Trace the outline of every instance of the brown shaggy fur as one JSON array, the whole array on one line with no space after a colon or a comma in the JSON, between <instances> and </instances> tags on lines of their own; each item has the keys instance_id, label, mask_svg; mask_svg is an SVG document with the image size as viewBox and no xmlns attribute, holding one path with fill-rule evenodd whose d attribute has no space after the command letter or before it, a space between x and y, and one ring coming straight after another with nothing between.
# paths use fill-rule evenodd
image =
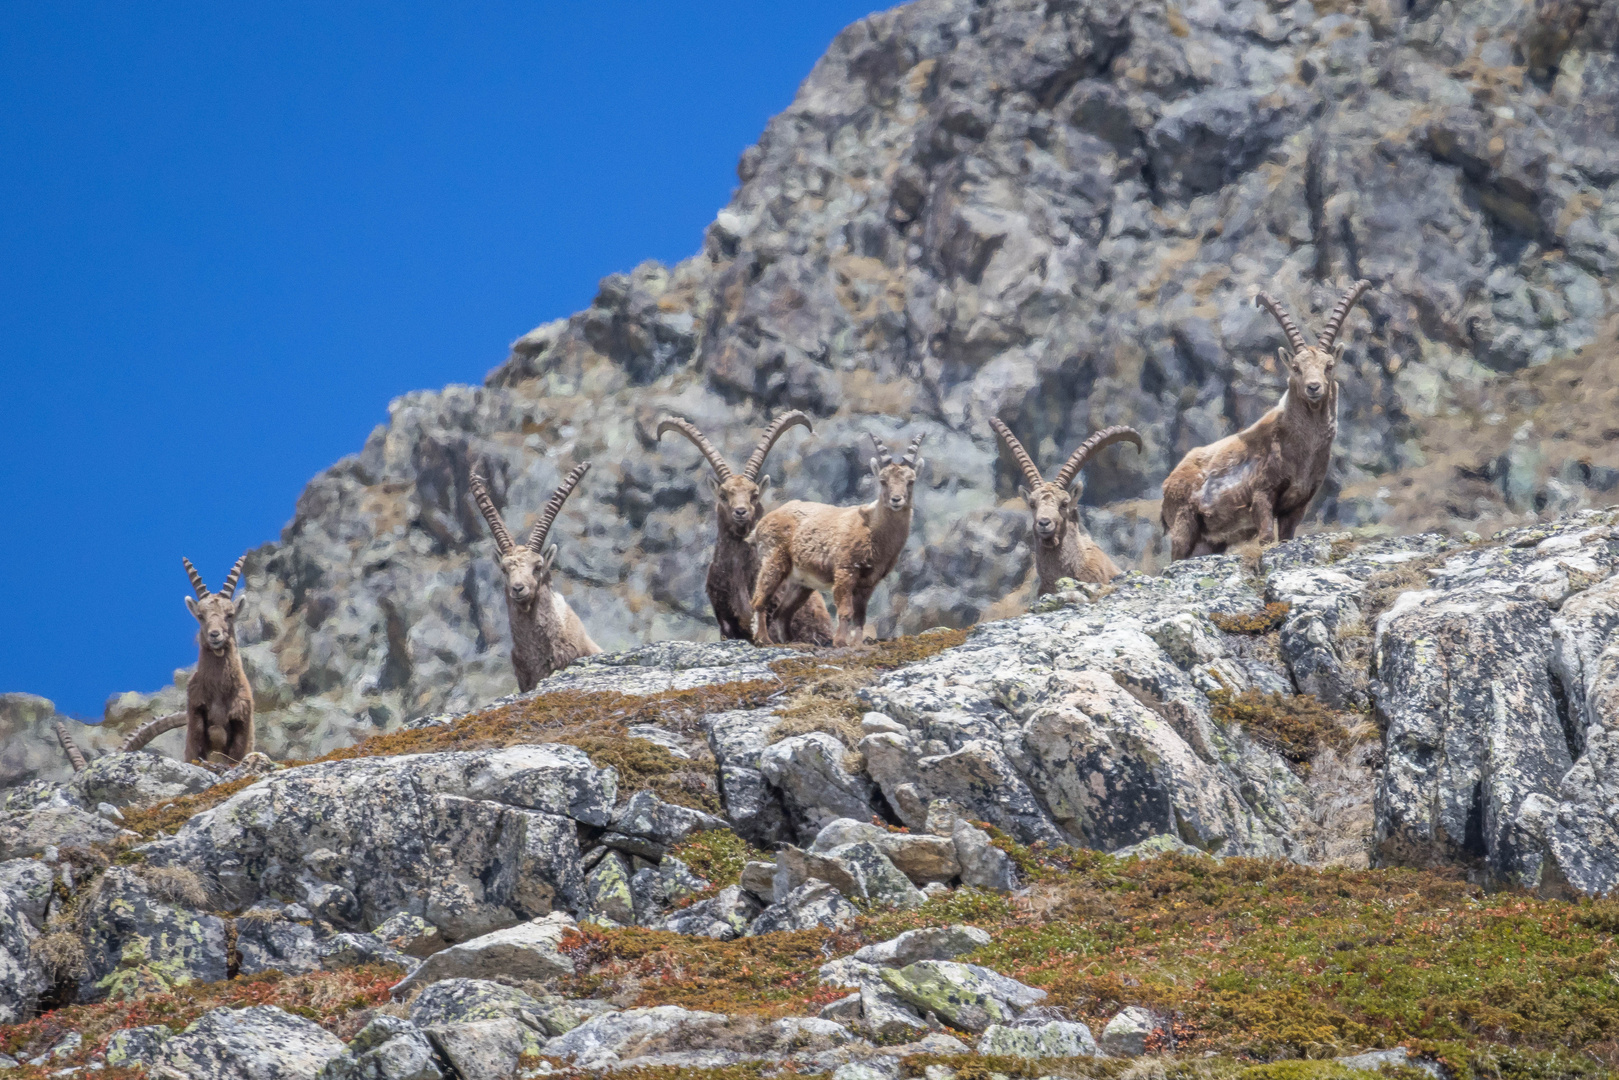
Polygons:
<instances>
[{"instance_id":1,"label":"brown shaggy fur","mask_svg":"<svg viewBox=\"0 0 1619 1080\"><path fill-rule=\"evenodd\" d=\"M199 659L187 687L186 736L183 760L188 762L206 760L216 754L235 764L254 749L255 737L252 690L240 658L235 638L235 619L245 601L245 595L235 596L235 586L246 556L235 564L221 593L210 593L189 561L183 560L197 596L184 598L187 606L199 623Z\"/></svg>"},{"instance_id":2,"label":"brown shaggy fur","mask_svg":"<svg viewBox=\"0 0 1619 1080\"><path fill-rule=\"evenodd\" d=\"M1191 450L1164 481L1161 521L1171 541L1171 560L1224 552L1228 546L1256 538L1262 544L1291 539L1326 476L1337 425L1337 384L1333 370L1345 347L1335 339L1349 310L1370 283L1361 279L1344 294L1314 346L1310 346L1277 301L1264 292L1257 295L1255 303L1270 310L1288 336L1292 351L1280 349L1278 354L1289 373L1288 388L1279 403L1251 426L1216 443Z\"/></svg>"},{"instance_id":3,"label":"brown shaggy fur","mask_svg":"<svg viewBox=\"0 0 1619 1080\"><path fill-rule=\"evenodd\" d=\"M778 610L782 618L790 618L815 590L831 589L838 617L834 643L840 647L862 640L867 606L877 584L893 569L908 537L911 521L915 479L924 461L916 456L922 435L914 439L903 461L894 463L886 447L873 436L879 455L869 461L879 491L873 503L845 508L794 500L766 514L749 538L759 554L760 567L753 598L755 643L768 644L772 640L767 621L760 614L779 587L789 583L796 590Z\"/></svg>"}]
</instances>

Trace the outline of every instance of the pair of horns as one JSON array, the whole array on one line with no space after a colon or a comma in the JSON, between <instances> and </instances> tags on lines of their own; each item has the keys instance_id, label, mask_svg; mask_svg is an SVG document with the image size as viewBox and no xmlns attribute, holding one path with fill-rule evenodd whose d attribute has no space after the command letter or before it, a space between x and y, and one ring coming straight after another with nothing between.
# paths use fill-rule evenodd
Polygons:
<instances>
[{"instance_id":1,"label":"pair of horns","mask_svg":"<svg viewBox=\"0 0 1619 1080\"><path fill-rule=\"evenodd\" d=\"M1072 453L1051 482L1061 489L1066 489L1093 455L1102 449L1120 441L1132 442L1141 452L1144 443L1136 429L1120 425L1106 428L1091 435ZM988 422L1011 451L1019 464L1031 489L1041 486L1044 481L1032 458L1003 421L993 417Z\"/></svg>"},{"instance_id":2,"label":"pair of horns","mask_svg":"<svg viewBox=\"0 0 1619 1080\"><path fill-rule=\"evenodd\" d=\"M189 559L183 557L182 561L198 600L206 599L210 593L201 576ZM246 556L242 555L235 563L227 576L220 592L227 599L233 598L239 577L245 563Z\"/></svg>"},{"instance_id":3,"label":"pair of horns","mask_svg":"<svg viewBox=\"0 0 1619 1080\"><path fill-rule=\"evenodd\" d=\"M766 430L743 467L741 477L755 482L767 456L778 439L792 426L802 426L813 436L813 428L807 415L799 410L792 410L776 418ZM735 475L728 464L702 432L694 425L683 418L669 417L661 420L655 432L658 440L669 430L678 431L689 439L702 453L720 482L725 482Z\"/></svg>"},{"instance_id":4,"label":"pair of horns","mask_svg":"<svg viewBox=\"0 0 1619 1080\"><path fill-rule=\"evenodd\" d=\"M910 444L901 462L904 466L915 469L918 463L917 453L925 436L925 432L917 435ZM874 444L880 464L885 467L894 462L887 447L875 434L868 433Z\"/></svg>"},{"instance_id":5,"label":"pair of horns","mask_svg":"<svg viewBox=\"0 0 1619 1080\"><path fill-rule=\"evenodd\" d=\"M1318 339L1316 349L1327 351L1332 349L1351 308L1371 285L1370 280L1360 279L1349 287L1336 305ZM1262 291L1255 296L1255 305L1267 309L1279 323L1289 341L1291 349L1295 354L1306 349L1307 344L1303 335L1277 299L1267 292Z\"/></svg>"},{"instance_id":6,"label":"pair of horns","mask_svg":"<svg viewBox=\"0 0 1619 1080\"><path fill-rule=\"evenodd\" d=\"M592 464L586 461L576 466L564 479L548 499L530 533L526 546L536 553L542 552L550 529L561 508ZM495 506L482 477L474 473L469 480L474 500L489 526L501 555L506 555L516 547Z\"/></svg>"}]
</instances>

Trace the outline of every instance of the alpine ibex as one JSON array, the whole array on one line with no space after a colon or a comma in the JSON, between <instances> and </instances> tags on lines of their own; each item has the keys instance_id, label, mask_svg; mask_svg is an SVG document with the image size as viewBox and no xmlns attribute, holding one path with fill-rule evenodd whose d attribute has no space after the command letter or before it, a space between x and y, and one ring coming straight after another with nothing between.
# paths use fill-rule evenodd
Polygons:
<instances>
[{"instance_id":1,"label":"alpine ibex","mask_svg":"<svg viewBox=\"0 0 1619 1080\"><path fill-rule=\"evenodd\" d=\"M186 606L199 623L199 659L187 685L186 737L182 761L205 761L211 754L218 753L234 764L253 751L255 742L253 694L236 645L234 622L247 596L235 596L236 585L246 559L245 554L234 563L219 594L212 594L189 559L182 560L196 596L185 598Z\"/></svg>"},{"instance_id":2,"label":"alpine ibex","mask_svg":"<svg viewBox=\"0 0 1619 1080\"><path fill-rule=\"evenodd\" d=\"M1250 427L1207 446L1191 449L1164 481L1161 521L1171 541L1171 560L1223 552L1229 545L1257 538L1261 544L1291 539L1326 475L1337 425L1337 385L1333 370L1345 347L1336 341L1351 308L1371 283L1363 279L1355 282L1342 296L1312 348L1277 300L1265 291L1256 295L1255 304L1267 309L1281 326L1291 346L1277 351L1288 372L1288 386L1279 403Z\"/></svg>"},{"instance_id":3,"label":"alpine ibex","mask_svg":"<svg viewBox=\"0 0 1619 1080\"><path fill-rule=\"evenodd\" d=\"M601 652L564 598L552 588L552 569L557 550L554 544L547 548L545 541L558 512L590 466L588 461L575 466L546 502L524 546L515 545L481 477L475 474L469 479L473 497L495 540L506 585L506 597L512 641L512 660L520 691L531 691L541 680L580 657Z\"/></svg>"},{"instance_id":4,"label":"alpine ibex","mask_svg":"<svg viewBox=\"0 0 1619 1080\"><path fill-rule=\"evenodd\" d=\"M914 482L925 461L916 455L924 435L915 437L901 462L894 462L887 447L873 435L877 456L870 459L870 469L876 480L877 496L873 503L843 508L803 501L790 501L766 514L748 538L758 551L760 567L752 601L754 641L766 645L772 640L764 605L785 582L793 588L778 610L781 617L789 620L815 589L831 589L837 613L835 645L842 646L862 641L867 605L876 585L893 569L908 537L912 515Z\"/></svg>"},{"instance_id":5,"label":"alpine ibex","mask_svg":"<svg viewBox=\"0 0 1619 1080\"><path fill-rule=\"evenodd\" d=\"M808 416L795 409L776 418L765 431L739 474L734 472L701 431L687 420L673 417L662 419L657 428L657 438L672 430L684 435L700 450L712 470L709 481L716 498L717 537L706 580L706 592L724 639L745 639L752 636L752 597L758 570L758 556L746 539L763 513L762 496L771 483L771 476L758 474L775 442L791 427L799 424L814 435ZM832 620L819 594L814 594L796 610L790 625L775 618L771 633L776 639L826 646L832 639ZM777 611L792 586L785 583L772 600Z\"/></svg>"},{"instance_id":6,"label":"alpine ibex","mask_svg":"<svg viewBox=\"0 0 1619 1080\"><path fill-rule=\"evenodd\" d=\"M1056 580L1066 577L1086 582L1106 583L1122 572L1105 551L1098 546L1079 522L1078 509L1083 486L1079 473L1094 453L1119 441L1130 441L1141 451L1143 444L1139 433L1127 426L1112 426L1090 436L1072 454L1050 482L1044 480L1028 452L1000 419L991 417L990 424L1019 463L1027 484L1018 489L1034 516L1035 561L1039 579L1038 596L1056 591Z\"/></svg>"}]
</instances>

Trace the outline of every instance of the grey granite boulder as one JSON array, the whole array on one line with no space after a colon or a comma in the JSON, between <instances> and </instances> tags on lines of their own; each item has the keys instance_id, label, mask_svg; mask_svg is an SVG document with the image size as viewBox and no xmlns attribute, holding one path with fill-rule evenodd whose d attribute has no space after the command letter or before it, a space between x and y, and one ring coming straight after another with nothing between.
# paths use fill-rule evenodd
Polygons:
<instances>
[{"instance_id":1,"label":"grey granite boulder","mask_svg":"<svg viewBox=\"0 0 1619 1080\"><path fill-rule=\"evenodd\" d=\"M1004 1055L1030 1058L1100 1056L1098 1046L1089 1028L1080 1022L1050 1021L1043 1023L1011 1026L991 1025L977 1043L977 1053L984 1055Z\"/></svg>"},{"instance_id":2,"label":"grey granite boulder","mask_svg":"<svg viewBox=\"0 0 1619 1080\"><path fill-rule=\"evenodd\" d=\"M425 1029L426 1035L460 1080L507 1080L516 1074L519 1060L526 1052L539 1052L541 1042L534 1032L516 1019L504 1018L455 1024L432 1026Z\"/></svg>"},{"instance_id":3,"label":"grey granite boulder","mask_svg":"<svg viewBox=\"0 0 1619 1080\"><path fill-rule=\"evenodd\" d=\"M650 792L637 793L613 813L609 832L632 838L641 838L662 849L672 848L697 832L728 828L726 821L698 810L664 802ZM664 852L660 850L656 857L661 857Z\"/></svg>"},{"instance_id":4,"label":"grey granite boulder","mask_svg":"<svg viewBox=\"0 0 1619 1080\"><path fill-rule=\"evenodd\" d=\"M18 859L0 863L0 893L7 897L15 909L36 929L44 928L53 893L52 888L55 877L50 866L42 861L33 859Z\"/></svg>"},{"instance_id":5,"label":"grey granite boulder","mask_svg":"<svg viewBox=\"0 0 1619 1080\"><path fill-rule=\"evenodd\" d=\"M671 913L663 922L662 928L679 933L728 940L745 935L750 925L760 914L763 906L739 886L729 886L712 897Z\"/></svg>"},{"instance_id":6,"label":"grey granite boulder","mask_svg":"<svg viewBox=\"0 0 1619 1080\"><path fill-rule=\"evenodd\" d=\"M51 848L87 850L97 845L111 840L119 834L120 827L98 815L72 806L48 807L0 814L0 861L39 855Z\"/></svg>"},{"instance_id":7,"label":"grey granite boulder","mask_svg":"<svg viewBox=\"0 0 1619 1080\"><path fill-rule=\"evenodd\" d=\"M162 755L144 751L130 753L114 753L96 759L74 777L70 786L90 805L105 802L116 807L142 809L164 801L203 791L221 780L209 770Z\"/></svg>"},{"instance_id":8,"label":"grey granite boulder","mask_svg":"<svg viewBox=\"0 0 1619 1080\"><path fill-rule=\"evenodd\" d=\"M854 959L872 965L891 967L903 967L921 960L950 960L990 944L992 939L989 933L977 927L965 925L953 925L944 927L930 927L907 931L889 940L862 947L853 954Z\"/></svg>"},{"instance_id":9,"label":"grey granite boulder","mask_svg":"<svg viewBox=\"0 0 1619 1080\"><path fill-rule=\"evenodd\" d=\"M158 1074L165 1068L190 1080L315 1080L329 1062L344 1052L344 1043L317 1025L273 1006L255 1006L242 1009L218 1008L209 1011L179 1034L166 1039L126 1038L119 1046L119 1058Z\"/></svg>"},{"instance_id":10,"label":"grey granite boulder","mask_svg":"<svg viewBox=\"0 0 1619 1080\"><path fill-rule=\"evenodd\" d=\"M865 776L849 773L844 764L846 748L833 736L821 731L785 738L767 747L759 756L759 770L770 783L781 790L790 821L802 841L810 840L826 824L838 818L869 820L873 813L871 802L873 786Z\"/></svg>"},{"instance_id":11,"label":"grey granite boulder","mask_svg":"<svg viewBox=\"0 0 1619 1080\"><path fill-rule=\"evenodd\" d=\"M584 897L575 823L606 825L616 793L616 773L593 767L584 753L570 746L536 745L501 750L355 759L285 770L268 777L191 819L175 836L154 841L139 849L153 865L209 866L227 905L241 909L272 895L295 898L339 928L363 931L400 912L417 915L436 925L447 941L463 940L559 909L577 910Z\"/></svg>"},{"instance_id":12,"label":"grey granite boulder","mask_svg":"<svg viewBox=\"0 0 1619 1080\"><path fill-rule=\"evenodd\" d=\"M109 867L81 905L86 957L77 992L80 1001L94 1001L106 997L124 999L193 982L217 982L227 977L226 925L220 918L165 900L142 878L125 867Z\"/></svg>"},{"instance_id":13,"label":"grey granite boulder","mask_svg":"<svg viewBox=\"0 0 1619 1080\"><path fill-rule=\"evenodd\" d=\"M557 949L563 935L576 924L564 913L554 912L549 915L484 935L437 951L428 957L394 988L395 995L403 995L410 987L427 985L445 979L492 979L498 976L510 979L539 981L575 971L573 960Z\"/></svg>"},{"instance_id":14,"label":"grey granite boulder","mask_svg":"<svg viewBox=\"0 0 1619 1080\"><path fill-rule=\"evenodd\" d=\"M235 920L236 948L239 955L238 974L249 975L269 970L277 970L289 975L303 974L321 969L321 947L312 928L304 923L280 917L272 913L255 911Z\"/></svg>"},{"instance_id":15,"label":"grey granite boulder","mask_svg":"<svg viewBox=\"0 0 1619 1080\"><path fill-rule=\"evenodd\" d=\"M585 904L588 917L594 920L607 920L610 924L633 925L636 917L630 882L631 876L626 858L610 850L585 876Z\"/></svg>"},{"instance_id":16,"label":"grey granite boulder","mask_svg":"<svg viewBox=\"0 0 1619 1080\"><path fill-rule=\"evenodd\" d=\"M538 1030L545 1030L539 1018L542 1006L539 1001L523 990L486 980L450 978L428 984L411 1004L410 1021L419 1028L494 1019L515 1018Z\"/></svg>"},{"instance_id":17,"label":"grey granite boulder","mask_svg":"<svg viewBox=\"0 0 1619 1080\"><path fill-rule=\"evenodd\" d=\"M425 1034L407 1020L387 1015L379 1015L370 1021L347 1045L343 1054L330 1060L320 1074L321 1080L443 1080L445 1074L439 1065L437 1053Z\"/></svg>"},{"instance_id":18,"label":"grey granite boulder","mask_svg":"<svg viewBox=\"0 0 1619 1080\"><path fill-rule=\"evenodd\" d=\"M961 874L961 865L952 839L921 832L896 832L879 826L844 818L831 821L821 829L807 850L816 853L830 852L839 847L858 842L868 842L874 845L903 873L918 887L931 882L949 882Z\"/></svg>"},{"instance_id":19,"label":"grey granite boulder","mask_svg":"<svg viewBox=\"0 0 1619 1080\"><path fill-rule=\"evenodd\" d=\"M0 890L0 1024L19 1023L31 1014L39 996L48 988L48 982L32 957L31 946L38 933L20 905L6 892Z\"/></svg>"},{"instance_id":20,"label":"grey granite boulder","mask_svg":"<svg viewBox=\"0 0 1619 1080\"><path fill-rule=\"evenodd\" d=\"M794 889L759 915L749 927L748 936L776 932L806 929L818 926L839 927L851 922L860 913L833 886L823 881L812 880Z\"/></svg>"},{"instance_id":21,"label":"grey granite boulder","mask_svg":"<svg viewBox=\"0 0 1619 1080\"><path fill-rule=\"evenodd\" d=\"M983 967L946 961L924 960L897 970L889 968L881 969L881 977L890 989L924 1015L930 1011L957 1029L978 1033L986 1031L990 1025L1017 1019L1027 1009L1045 999L1047 992L1026 986Z\"/></svg>"},{"instance_id":22,"label":"grey granite boulder","mask_svg":"<svg viewBox=\"0 0 1619 1080\"><path fill-rule=\"evenodd\" d=\"M582 1069L610 1068L622 1061L633 1059L647 1042L679 1032L687 1036L696 1035L725 1022L725 1015L710 1012L689 1010L676 1006L660 1006L649 1008L638 1008L598 1016L547 1043L543 1051L548 1055L559 1057Z\"/></svg>"},{"instance_id":23,"label":"grey granite boulder","mask_svg":"<svg viewBox=\"0 0 1619 1080\"><path fill-rule=\"evenodd\" d=\"M1160 1019L1148 1009L1137 1006L1129 1006L1119 1012L1106 1025L1099 1041L1100 1047L1107 1055L1118 1057L1134 1057L1145 1053L1147 1038L1162 1025Z\"/></svg>"}]
</instances>

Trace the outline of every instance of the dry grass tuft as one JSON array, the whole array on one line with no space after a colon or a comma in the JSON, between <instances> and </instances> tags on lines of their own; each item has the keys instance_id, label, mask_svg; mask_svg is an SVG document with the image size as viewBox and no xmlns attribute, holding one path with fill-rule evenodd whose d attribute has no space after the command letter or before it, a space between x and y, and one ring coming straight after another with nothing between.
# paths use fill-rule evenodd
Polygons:
<instances>
[{"instance_id":1,"label":"dry grass tuft","mask_svg":"<svg viewBox=\"0 0 1619 1080\"><path fill-rule=\"evenodd\" d=\"M1312 760L1324 749L1345 750L1352 744L1351 727L1359 730L1365 726L1351 720L1307 694L1289 695L1262 692L1250 689L1236 695L1225 689L1209 694L1214 719L1223 724L1239 724L1250 736L1279 753L1302 775L1308 776Z\"/></svg>"},{"instance_id":2,"label":"dry grass tuft","mask_svg":"<svg viewBox=\"0 0 1619 1080\"><path fill-rule=\"evenodd\" d=\"M75 979L83 972L86 959L86 950L82 937L72 928L59 928L48 931L34 940L30 947L31 956L54 981L59 982Z\"/></svg>"},{"instance_id":3,"label":"dry grass tuft","mask_svg":"<svg viewBox=\"0 0 1619 1080\"><path fill-rule=\"evenodd\" d=\"M1285 621L1290 609L1290 604L1286 602L1267 603L1262 612L1231 614L1213 611L1209 615L1210 621L1223 632L1237 634L1263 634L1279 628Z\"/></svg>"},{"instance_id":4,"label":"dry grass tuft","mask_svg":"<svg viewBox=\"0 0 1619 1080\"><path fill-rule=\"evenodd\" d=\"M212 901L211 893L200 876L188 868L173 866L152 866L140 865L132 868L132 872L143 881L151 895L162 901L194 909L204 908Z\"/></svg>"}]
</instances>

